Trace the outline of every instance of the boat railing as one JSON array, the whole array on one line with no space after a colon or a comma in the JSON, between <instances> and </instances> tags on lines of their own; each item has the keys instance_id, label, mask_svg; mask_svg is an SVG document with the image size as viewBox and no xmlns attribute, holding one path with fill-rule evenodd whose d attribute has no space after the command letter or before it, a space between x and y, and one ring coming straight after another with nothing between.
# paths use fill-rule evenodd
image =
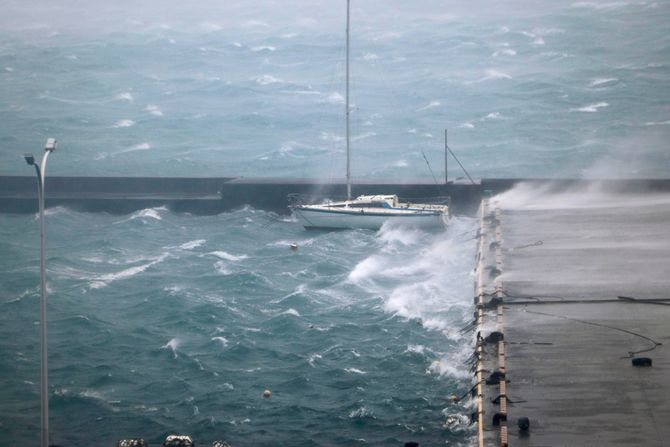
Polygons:
<instances>
[{"instance_id":1,"label":"boat railing","mask_svg":"<svg viewBox=\"0 0 670 447\"><path fill-rule=\"evenodd\" d=\"M293 206L319 204L325 204L347 201L347 196L338 196L318 194L292 193L288 195L288 202L289 206ZM451 200L450 196L431 196L427 197L399 197L398 200L401 203L408 203L417 208L428 208L434 206L448 206L451 204Z\"/></svg>"},{"instance_id":2,"label":"boat railing","mask_svg":"<svg viewBox=\"0 0 670 447\"><path fill-rule=\"evenodd\" d=\"M442 206L450 206L451 202L451 196L431 196L429 197L411 197L399 198L399 202L409 203L417 205Z\"/></svg>"}]
</instances>

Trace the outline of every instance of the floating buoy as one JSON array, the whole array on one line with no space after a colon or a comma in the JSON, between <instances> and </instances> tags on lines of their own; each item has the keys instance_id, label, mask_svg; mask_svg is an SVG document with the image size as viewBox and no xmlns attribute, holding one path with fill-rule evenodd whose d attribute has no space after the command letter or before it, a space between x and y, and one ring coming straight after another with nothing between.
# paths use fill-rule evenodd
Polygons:
<instances>
[{"instance_id":1,"label":"floating buoy","mask_svg":"<svg viewBox=\"0 0 670 447\"><path fill-rule=\"evenodd\" d=\"M458 400L458 396L454 394L453 393L450 397L450 400L453 402L457 402Z\"/></svg>"},{"instance_id":2,"label":"floating buoy","mask_svg":"<svg viewBox=\"0 0 670 447\"><path fill-rule=\"evenodd\" d=\"M263 393L263 397L268 398L272 395L271 391L269 389L265 389Z\"/></svg>"},{"instance_id":3,"label":"floating buoy","mask_svg":"<svg viewBox=\"0 0 670 447\"><path fill-rule=\"evenodd\" d=\"M295 243L291 243L289 246L289 248L293 251L297 251L298 247L299 246Z\"/></svg>"}]
</instances>

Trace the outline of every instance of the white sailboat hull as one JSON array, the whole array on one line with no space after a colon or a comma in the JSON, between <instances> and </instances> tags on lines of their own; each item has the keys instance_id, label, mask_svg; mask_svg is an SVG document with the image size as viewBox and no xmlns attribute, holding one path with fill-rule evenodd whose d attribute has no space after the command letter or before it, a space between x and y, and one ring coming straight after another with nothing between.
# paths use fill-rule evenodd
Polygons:
<instances>
[{"instance_id":1,"label":"white sailboat hull","mask_svg":"<svg viewBox=\"0 0 670 447\"><path fill-rule=\"evenodd\" d=\"M294 208L293 212L296 217L305 228L342 229L349 229L356 228L378 230L385 222L390 221L395 223L423 228L437 228L446 226L448 222L448 216L443 213L405 214L345 212L333 210L331 211L313 210L302 208Z\"/></svg>"}]
</instances>

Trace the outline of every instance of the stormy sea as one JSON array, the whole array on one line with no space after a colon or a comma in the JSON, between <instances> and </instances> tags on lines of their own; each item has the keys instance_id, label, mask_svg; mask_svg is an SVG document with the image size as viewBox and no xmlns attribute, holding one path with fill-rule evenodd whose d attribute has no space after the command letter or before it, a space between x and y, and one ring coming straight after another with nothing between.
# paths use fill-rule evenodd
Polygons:
<instances>
[{"instance_id":1,"label":"stormy sea","mask_svg":"<svg viewBox=\"0 0 670 447\"><path fill-rule=\"evenodd\" d=\"M473 383L467 360L472 351L473 333L460 330L471 321L477 216L455 214L446 229L432 231L387 224L379 230L306 231L290 216L247 207L207 217L156 207L122 215L54 207L47 209L47 249L50 427L52 443L64 446L113 445L123 437L140 437L158 446L169 433L188 433L202 446L223 438L235 446L401 445L410 440L426 445L472 445L469 400L453 403L450 395L466 395ZM24 152L39 153L47 137L58 138L58 150L50 156L47 176L283 177L339 181L345 172L345 1L197 2L4 1L0 27L0 175L35 175L23 159ZM667 178L670 131L670 4L664 1L486 2L352 0L351 16L352 174L355 180L444 181L444 131L455 154L474 178ZM0 445L39 445L39 222L35 214L0 214ZM451 161L448 176L459 181L465 174Z\"/></svg>"}]
</instances>

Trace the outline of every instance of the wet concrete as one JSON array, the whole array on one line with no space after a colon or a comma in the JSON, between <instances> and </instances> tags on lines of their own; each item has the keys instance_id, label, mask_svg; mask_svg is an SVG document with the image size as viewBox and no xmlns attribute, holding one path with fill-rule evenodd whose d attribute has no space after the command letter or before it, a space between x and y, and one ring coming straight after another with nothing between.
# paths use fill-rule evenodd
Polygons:
<instances>
[{"instance_id":1,"label":"wet concrete","mask_svg":"<svg viewBox=\"0 0 670 447\"><path fill-rule=\"evenodd\" d=\"M610 445L661 446L670 445L670 427L666 422L670 416L670 305L670 224L670 194L657 192L621 193L600 185L594 188L536 192L531 188L516 188L492 200L501 210L503 266L501 274L488 280L488 290L492 290L495 280L502 284L504 307L504 348L509 446L563 446ZM501 393L495 385L484 388L485 412L485 445L502 445L490 420L499 407L490 401ZM484 365L489 371L497 368L495 346L488 346ZM633 367L632 357L649 357L653 362L651 367ZM517 426L518 417L530 418L530 429L526 435ZM489 324L482 336L497 328ZM635 297L638 301L624 300L618 296Z\"/></svg>"}]
</instances>

